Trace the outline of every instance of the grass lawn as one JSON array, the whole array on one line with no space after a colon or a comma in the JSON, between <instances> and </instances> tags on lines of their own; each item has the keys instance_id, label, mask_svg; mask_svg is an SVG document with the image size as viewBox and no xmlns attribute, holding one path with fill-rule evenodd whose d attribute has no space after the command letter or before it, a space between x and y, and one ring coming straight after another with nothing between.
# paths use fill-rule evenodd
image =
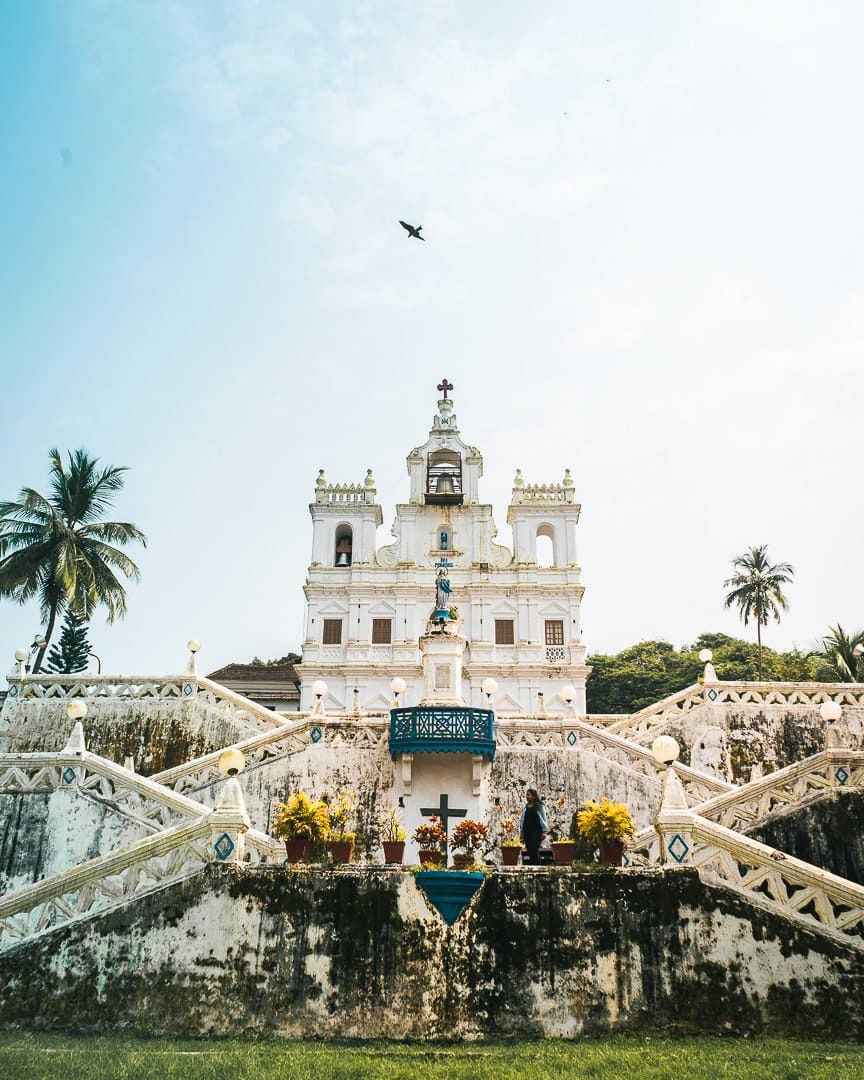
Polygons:
<instances>
[{"instance_id":1,"label":"grass lawn","mask_svg":"<svg viewBox=\"0 0 864 1080\"><path fill-rule=\"evenodd\" d=\"M795 1042L776 1039L632 1036L597 1037L572 1042L550 1039L447 1044L389 1042L303 1041L143 1038L128 1036L79 1037L66 1035L0 1032L0 1076L5 1080L110 1080L126 1078L196 1080L227 1077L240 1080L318 1080L349 1078L383 1080L420 1076L432 1080L544 1080L548 1077L597 1077L605 1080L671 1078L690 1080L757 1080L763 1078L786 1080L860 1080L864 1075L864 1045Z\"/></svg>"}]
</instances>

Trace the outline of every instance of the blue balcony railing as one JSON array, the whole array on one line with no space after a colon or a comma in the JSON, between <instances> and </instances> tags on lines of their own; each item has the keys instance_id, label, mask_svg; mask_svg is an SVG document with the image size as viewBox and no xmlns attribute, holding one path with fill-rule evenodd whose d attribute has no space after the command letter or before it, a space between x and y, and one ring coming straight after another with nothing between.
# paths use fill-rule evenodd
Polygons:
<instances>
[{"instance_id":1,"label":"blue balcony railing","mask_svg":"<svg viewBox=\"0 0 864 1080\"><path fill-rule=\"evenodd\" d=\"M467 707L428 706L423 707L391 709L389 747L392 758L401 753L430 752L465 752L485 755L492 759L495 752L494 715L493 710Z\"/></svg>"}]
</instances>

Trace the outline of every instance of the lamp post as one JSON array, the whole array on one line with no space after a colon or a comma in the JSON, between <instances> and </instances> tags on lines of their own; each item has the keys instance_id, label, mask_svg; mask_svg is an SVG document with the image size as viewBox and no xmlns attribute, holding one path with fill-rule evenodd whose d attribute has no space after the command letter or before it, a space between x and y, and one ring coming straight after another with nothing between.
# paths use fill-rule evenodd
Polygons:
<instances>
[{"instance_id":1,"label":"lamp post","mask_svg":"<svg viewBox=\"0 0 864 1080\"><path fill-rule=\"evenodd\" d=\"M102 663L101 658L94 652L91 651L87 653L87 657L92 657L91 656L97 660L97 675L101 675L101 671Z\"/></svg>"},{"instance_id":2,"label":"lamp post","mask_svg":"<svg viewBox=\"0 0 864 1080\"><path fill-rule=\"evenodd\" d=\"M47 642L42 634L37 634L28 650L23 648L15 650L15 658L19 665L19 677L23 678L25 674L29 673L31 669L30 661L34 653L47 647Z\"/></svg>"},{"instance_id":3,"label":"lamp post","mask_svg":"<svg viewBox=\"0 0 864 1080\"><path fill-rule=\"evenodd\" d=\"M821 718L826 726L823 737L824 746L826 750L839 748L843 747L846 741L842 730L838 724L842 714L841 706L835 701L830 699L823 702L819 708Z\"/></svg>"},{"instance_id":4,"label":"lamp post","mask_svg":"<svg viewBox=\"0 0 864 1080\"><path fill-rule=\"evenodd\" d=\"M187 643L187 649L189 650L190 656L184 674L197 676L196 654L201 649L201 642L196 639L190 639Z\"/></svg>"},{"instance_id":5,"label":"lamp post","mask_svg":"<svg viewBox=\"0 0 864 1080\"><path fill-rule=\"evenodd\" d=\"M73 728L63 753L82 754L86 748L83 727L83 719L88 711L87 704L80 699L74 699L67 702L66 709L68 718L73 722Z\"/></svg>"},{"instance_id":6,"label":"lamp post","mask_svg":"<svg viewBox=\"0 0 864 1080\"><path fill-rule=\"evenodd\" d=\"M573 708L573 703L577 695L576 687L568 684L562 688L561 693L562 698L571 709Z\"/></svg>"},{"instance_id":7,"label":"lamp post","mask_svg":"<svg viewBox=\"0 0 864 1080\"><path fill-rule=\"evenodd\" d=\"M393 701L393 708L398 708L400 704L399 699L400 695L405 691L407 685L404 679L398 676L391 679L390 688L394 696Z\"/></svg>"},{"instance_id":8,"label":"lamp post","mask_svg":"<svg viewBox=\"0 0 864 1080\"><path fill-rule=\"evenodd\" d=\"M218 767L220 772L227 777L235 777L245 769L245 757L242 752L235 748L227 748L220 755L218 761Z\"/></svg>"},{"instance_id":9,"label":"lamp post","mask_svg":"<svg viewBox=\"0 0 864 1080\"><path fill-rule=\"evenodd\" d=\"M316 699L312 712L317 714L324 712L322 699L327 694L327 684L322 680L316 680L312 685L312 692Z\"/></svg>"},{"instance_id":10,"label":"lamp post","mask_svg":"<svg viewBox=\"0 0 864 1080\"><path fill-rule=\"evenodd\" d=\"M498 684L496 680L490 677L484 680L481 686L481 690L486 697L488 707L492 708L492 699L498 688Z\"/></svg>"}]
</instances>

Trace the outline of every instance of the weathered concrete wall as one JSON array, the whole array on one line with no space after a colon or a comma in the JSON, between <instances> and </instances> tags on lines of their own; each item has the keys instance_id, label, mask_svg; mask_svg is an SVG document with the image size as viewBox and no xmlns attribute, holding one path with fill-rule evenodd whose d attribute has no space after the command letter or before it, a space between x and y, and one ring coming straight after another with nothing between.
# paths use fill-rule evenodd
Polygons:
<instances>
[{"instance_id":1,"label":"weathered concrete wall","mask_svg":"<svg viewBox=\"0 0 864 1080\"><path fill-rule=\"evenodd\" d=\"M146 776L171 768L249 737L255 731L196 699L189 700L90 698L85 722L88 750L121 764L128 754L134 758L136 771ZM13 709L8 708L0 726L0 753L57 752L65 745L73 725L66 715L65 699L33 699L17 703Z\"/></svg>"},{"instance_id":2,"label":"weathered concrete wall","mask_svg":"<svg viewBox=\"0 0 864 1080\"><path fill-rule=\"evenodd\" d=\"M150 834L145 827L90 797L84 797L75 789L59 789L49 793L0 794L0 894L70 868L92 858L108 854Z\"/></svg>"},{"instance_id":3,"label":"weathered concrete wall","mask_svg":"<svg viewBox=\"0 0 864 1080\"><path fill-rule=\"evenodd\" d=\"M705 886L691 870L595 872L517 870L493 875L453 927L447 927L426 902L410 873L380 869L324 871L211 866L204 874L122 910L47 935L0 956L0 1024L96 1030L123 1027L159 1032L302 1036L458 1038L516 1034L574 1036L610 1030L744 1032L864 1039L864 954L743 903L733 893Z\"/></svg>"},{"instance_id":4,"label":"weathered concrete wall","mask_svg":"<svg viewBox=\"0 0 864 1080\"><path fill-rule=\"evenodd\" d=\"M829 793L787 810L773 814L757 827L747 831L753 838L864 886L864 792L852 790Z\"/></svg>"},{"instance_id":5,"label":"weathered concrete wall","mask_svg":"<svg viewBox=\"0 0 864 1080\"><path fill-rule=\"evenodd\" d=\"M680 762L737 783L744 783L775 770L799 761L825 748L826 724L820 715L818 706L779 705L702 705L680 720L672 721L662 730L677 740L681 748ZM840 726L844 732L844 745L854 748L860 747L861 709L845 706ZM657 732L639 740L649 747Z\"/></svg>"}]
</instances>

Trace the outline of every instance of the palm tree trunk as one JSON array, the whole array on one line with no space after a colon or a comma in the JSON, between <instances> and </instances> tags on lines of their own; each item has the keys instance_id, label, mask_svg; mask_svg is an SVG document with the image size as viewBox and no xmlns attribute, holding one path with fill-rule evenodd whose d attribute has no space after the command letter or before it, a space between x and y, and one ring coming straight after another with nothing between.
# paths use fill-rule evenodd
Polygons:
<instances>
[{"instance_id":1,"label":"palm tree trunk","mask_svg":"<svg viewBox=\"0 0 864 1080\"><path fill-rule=\"evenodd\" d=\"M40 671L42 662L50 640L55 624L58 606L56 600L52 605L50 610L48 623L44 637L44 645L37 653L33 666L31 674L36 674Z\"/></svg>"},{"instance_id":2,"label":"palm tree trunk","mask_svg":"<svg viewBox=\"0 0 864 1080\"><path fill-rule=\"evenodd\" d=\"M758 666L759 680L761 683L763 676L762 653L761 630L761 624L757 619L757 632L758 654Z\"/></svg>"}]
</instances>

